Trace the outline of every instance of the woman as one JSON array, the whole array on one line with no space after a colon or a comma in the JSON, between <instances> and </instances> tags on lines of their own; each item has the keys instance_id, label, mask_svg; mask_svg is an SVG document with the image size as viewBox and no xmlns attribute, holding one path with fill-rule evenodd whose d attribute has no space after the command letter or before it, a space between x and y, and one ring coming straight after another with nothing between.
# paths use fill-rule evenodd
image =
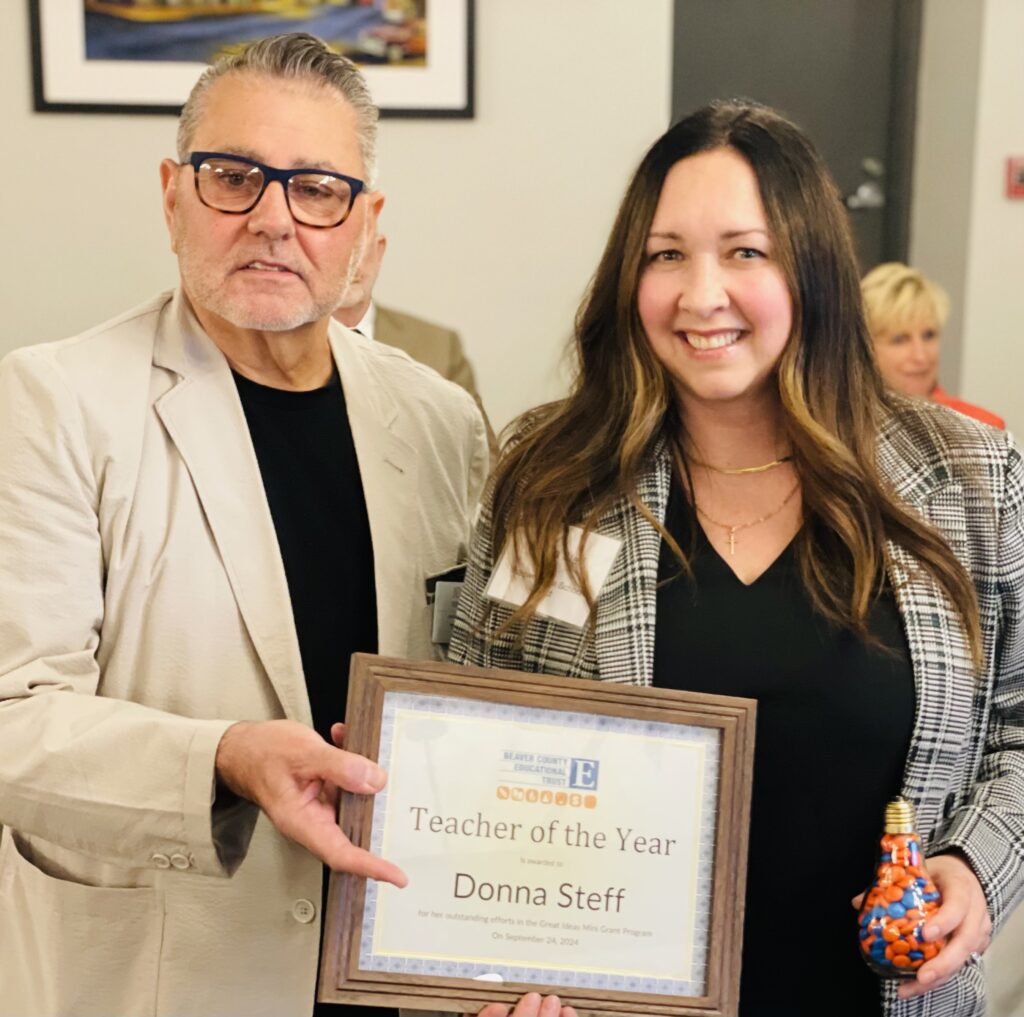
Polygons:
<instances>
[{"instance_id":1,"label":"woman","mask_svg":"<svg viewBox=\"0 0 1024 1017\"><path fill-rule=\"evenodd\" d=\"M1004 428L1004 421L989 411L947 394L938 383L939 340L949 312L949 298L943 289L919 272L901 263L889 262L877 266L866 275L861 283L868 323L874 343L875 357L884 380L891 388L906 395L927 398L996 427Z\"/></svg>"},{"instance_id":2,"label":"woman","mask_svg":"<svg viewBox=\"0 0 1024 1017\"><path fill-rule=\"evenodd\" d=\"M1024 887L1020 847L1024 839L1024 469L1019 453L1005 434L886 391L873 363L846 217L824 165L800 131L773 111L751 104L717 103L670 128L646 154L629 187L576 325L578 372L570 397L524 415L496 470L478 528L450 651L455 662L755 697L759 700L740 1013L969 1017L983 1011L984 977L976 960ZM948 946L907 985L879 984L859 959L852 898L870 879L884 802L901 791L915 802L933 877L945 896L928 936L950 935ZM623 542L603 586L593 586L577 561L569 568L593 610L583 630L538 614L571 524ZM490 570L514 534L519 568L533 575L532 594L518 608L486 600ZM815 908L796 953L780 946L780 928L803 922L808 892ZM799 855L799 883L793 879L793 844L811 846Z\"/></svg>"}]
</instances>

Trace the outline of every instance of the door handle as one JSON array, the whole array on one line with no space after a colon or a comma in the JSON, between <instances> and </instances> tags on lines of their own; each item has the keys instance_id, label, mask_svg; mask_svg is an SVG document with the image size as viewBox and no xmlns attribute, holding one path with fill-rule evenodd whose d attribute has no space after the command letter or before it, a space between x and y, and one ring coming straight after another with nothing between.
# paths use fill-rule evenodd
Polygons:
<instances>
[{"instance_id":1,"label":"door handle","mask_svg":"<svg viewBox=\"0 0 1024 1017\"><path fill-rule=\"evenodd\" d=\"M869 156L862 159L861 168L867 179L860 184L854 192L845 196L844 201L847 207L852 210L864 210L879 209L885 207L885 193L881 182L884 178L885 168L881 160L873 156Z\"/></svg>"},{"instance_id":2,"label":"door handle","mask_svg":"<svg viewBox=\"0 0 1024 1017\"><path fill-rule=\"evenodd\" d=\"M864 210L879 209L885 207L885 193L880 183L876 180L862 182L855 191L844 198L847 207L852 210Z\"/></svg>"}]
</instances>

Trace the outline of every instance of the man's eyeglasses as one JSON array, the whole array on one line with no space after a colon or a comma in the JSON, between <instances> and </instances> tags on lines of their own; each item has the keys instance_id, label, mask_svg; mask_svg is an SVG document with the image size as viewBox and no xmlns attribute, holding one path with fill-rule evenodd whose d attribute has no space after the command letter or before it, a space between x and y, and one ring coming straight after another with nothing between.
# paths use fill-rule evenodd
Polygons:
<instances>
[{"instance_id":1,"label":"man's eyeglasses","mask_svg":"<svg viewBox=\"0 0 1024 1017\"><path fill-rule=\"evenodd\" d=\"M278 180L282 185L290 212L297 223L319 228L331 228L341 225L349 215L356 198L365 186L363 181L337 173L313 168L287 169L274 168L240 156L214 152L192 152L187 162L193 167L196 191L200 201L208 207L229 214L245 214L256 207L270 183Z\"/></svg>"}]
</instances>

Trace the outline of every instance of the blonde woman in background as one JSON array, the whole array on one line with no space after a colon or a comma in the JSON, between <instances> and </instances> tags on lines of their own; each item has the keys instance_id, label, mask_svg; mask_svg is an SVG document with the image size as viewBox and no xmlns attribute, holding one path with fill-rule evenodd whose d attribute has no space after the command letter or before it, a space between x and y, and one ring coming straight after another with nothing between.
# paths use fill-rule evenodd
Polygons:
<instances>
[{"instance_id":1,"label":"blonde woman in background","mask_svg":"<svg viewBox=\"0 0 1024 1017\"><path fill-rule=\"evenodd\" d=\"M898 262L879 264L863 278L861 285L877 362L887 386L906 395L930 399L995 427L1005 428L1005 421L989 411L947 394L938 383L940 337L949 313L949 298L945 291L918 271Z\"/></svg>"}]
</instances>

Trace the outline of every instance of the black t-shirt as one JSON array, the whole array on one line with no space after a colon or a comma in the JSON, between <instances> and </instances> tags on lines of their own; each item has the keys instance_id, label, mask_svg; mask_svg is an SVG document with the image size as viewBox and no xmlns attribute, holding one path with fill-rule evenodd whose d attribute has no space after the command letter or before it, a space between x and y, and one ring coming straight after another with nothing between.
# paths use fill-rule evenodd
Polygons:
<instances>
[{"instance_id":1,"label":"black t-shirt","mask_svg":"<svg viewBox=\"0 0 1024 1017\"><path fill-rule=\"evenodd\" d=\"M871 610L870 631L888 650L873 646L829 622L814 609L801 580L792 543L755 583L743 585L697 525L685 494L674 485L665 527L692 555L693 580L687 578L664 543L658 578L672 580L658 587L654 679L655 686L757 698L758 706L740 1000L740 1017L867 1017L881 1013L879 982L859 957L857 916L849 901L871 881L886 800L898 794L914 721L915 693L906 639L891 591L887 589Z\"/></svg>"},{"instance_id":2,"label":"black t-shirt","mask_svg":"<svg viewBox=\"0 0 1024 1017\"><path fill-rule=\"evenodd\" d=\"M329 741L331 724L343 719L347 692L349 659L354 651L376 652L377 642L373 552L361 479L341 384L336 375L324 388L302 392L286 391L257 384L235 373L235 377L260 470L284 566L315 729Z\"/></svg>"},{"instance_id":3,"label":"black t-shirt","mask_svg":"<svg viewBox=\"0 0 1024 1017\"><path fill-rule=\"evenodd\" d=\"M254 446L284 566L315 730L330 742L330 724L344 719L350 655L355 652L377 652L377 640L374 562L368 518L356 454L342 387L336 374L324 388L303 392L284 391L257 384L235 373L235 379ZM313 1014L325 1017L397 1017L397 1011L377 1008L347 1007L316 1003ZM326 871L322 906L326 905Z\"/></svg>"}]
</instances>

